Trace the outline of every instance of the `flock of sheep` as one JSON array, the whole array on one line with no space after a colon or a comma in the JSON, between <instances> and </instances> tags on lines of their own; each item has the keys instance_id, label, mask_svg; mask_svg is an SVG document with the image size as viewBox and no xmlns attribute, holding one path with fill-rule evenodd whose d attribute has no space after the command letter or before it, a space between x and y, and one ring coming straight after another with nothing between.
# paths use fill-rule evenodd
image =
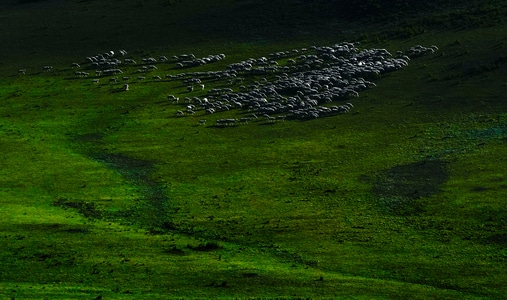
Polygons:
<instances>
[{"instance_id":1,"label":"flock of sheep","mask_svg":"<svg viewBox=\"0 0 507 300\"><path fill-rule=\"evenodd\" d=\"M230 84L241 83L247 78L262 77L248 85L241 85L237 92L230 88L209 89L205 95L200 97L185 97L186 110L178 110L177 116L194 115L199 109L209 114L241 108L244 116L239 119L229 118L216 120L216 126L230 126L262 118L271 122L282 121L286 119L311 119L349 112L354 107L348 99L359 95L359 91L376 86L371 80L385 73L394 71L407 66L411 56L412 57L434 52L438 49L435 45L430 47L414 46L404 53L399 51L394 58L386 49L368 49L360 50L352 43L342 43L327 47L313 47L305 49L273 53L265 57L255 59L251 58L241 62L230 64L224 71L183 73L173 77L183 79L183 84L191 81L202 82L202 80L227 80ZM168 100L178 102L179 98L169 94ZM279 64L279 60L285 60L284 66ZM200 124L206 123L201 120Z\"/></svg>"},{"instance_id":2,"label":"flock of sheep","mask_svg":"<svg viewBox=\"0 0 507 300\"><path fill-rule=\"evenodd\" d=\"M183 99L172 94L167 96L167 100L184 107L176 112L177 116L193 115L199 112L203 114L212 114L236 109L241 111L241 118L217 119L215 126L229 126L248 122L252 120L264 119L270 122L283 121L287 119L312 119L340 114L348 112L353 108L350 98L358 96L360 91L376 86L372 81L384 73L396 71L408 65L411 58L434 52L439 49L435 46L426 47L417 45L404 52L398 51L394 56L385 49L359 49L355 43L346 42L329 46L313 47L273 53L264 57L247 59L243 61L229 64L224 70L215 71L185 72L151 76L152 82L179 81L186 88L186 92L200 95L183 97L184 93L179 93ZM109 84L123 83L122 90L129 91L130 76L116 77L125 73L136 74L136 81L145 81L147 72L158 72L166 65L171 65L173 70L181 70L224 60L225 54L209 55L200 59L192 54L184 54L168 58L164 56L142 58L140 65L132 58L127 58L125 49L116 52L111 51L87 57L83 63L73 63L72 68L76 77L88 77L95 70L93 81L96 85L103 76ZM222 88L205 89L205 83L214 86L222 86ZM43 71L48 72L52 71L52 66L44 66ZM207 120L201 119L198 124L205 124ZM26 70L19 70L20 74L25 74ZM77 70L83 68L87 71Z\"/></svg>"}]
</instances>

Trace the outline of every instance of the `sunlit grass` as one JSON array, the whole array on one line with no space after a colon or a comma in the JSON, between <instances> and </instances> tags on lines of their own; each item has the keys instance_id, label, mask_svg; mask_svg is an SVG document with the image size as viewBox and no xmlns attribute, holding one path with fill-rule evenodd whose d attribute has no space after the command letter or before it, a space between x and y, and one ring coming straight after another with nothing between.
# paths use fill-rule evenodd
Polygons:
<instances>
[{"instance_id":1,"label":"sunlit grass","mask_svg":"<svg viewBox=\"0 0 507 300\"><path fill-rule=\"evenodd\" d=\"M213 115L175 116L186 105L168 103L167 94L183 97L205 95L201 90L189 93L179 81L154 82L150 76L182 73L168 64L146 75L147 81L137 82L136 67L125 67L125 76L131 76L129 92L119 92L122 84L109 84L107 76L94 85L91 78L76 78L68 63L85 57L56 57L39 53L55 65L55 72L47 73L32 68L26 76L7 74L0 84L0 247L0 293L1 297L34 298L157 298L306 297L385 298L501 298L505 292L506 227L503 209L506 196L505 152L506 124L501 44L505 39L505 28L425 32L405 40L365 40L364 47L388 48L392 53L419 44L440 46L436 54L413 59L408 67L375 80L378 86L353 99L354 109L348 114L308 121L288 121L271 124L262 120L223 129L213 126L216 119L238 116L236 110ZM310 46L307 37L289 42L230 42L223 44L203 41L188 48L147 47L130 53L136 57L191 53L200 56L225 52L225 61L190 70L220 70L230 63L275 52ZM206 82L207 89L224 84L219 82ZM21 64L18 60L9 67L14 70Z\"/></svg>"}]
</instances>

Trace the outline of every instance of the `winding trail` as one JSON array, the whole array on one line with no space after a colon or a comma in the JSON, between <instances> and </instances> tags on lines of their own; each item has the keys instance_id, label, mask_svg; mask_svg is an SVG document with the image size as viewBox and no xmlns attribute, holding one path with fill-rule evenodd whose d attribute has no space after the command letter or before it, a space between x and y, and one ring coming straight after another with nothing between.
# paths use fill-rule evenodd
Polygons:
<instances>
[{"instance_id":1,"label":"winding trail","mask_svg":"<svg viewBox=\"0 0 507 300\"><path fill-rule=\"evenodd\" d=\"M150 178L152 172L156 162L132 158L122 154L109 153L104 150L103 143L104 133L92 133L75 137L72 143L80 145L80 151L93 160L99 162L108 168L117 172L130 182L137 188L142 200L139 204L134 207L104 214L105 217L117 220L120 219L129 223L136 224L155 233L162 233L176 229L168 223L169 199L166 189L162 185Z\"/></svg>"},{"instance_id":2,"label":"winding trail","mask_svg":"<svg viewBox=\"0 0 507 300\"><path fill-rule=\"evenodd\" d=\"M120 217L129 221L140 225L153 231L160 232L168 229L167 215L169 199L166 192L165 188L149 177L153 169L155 162L132 158L119 154L99 153L91 156L95 160L104 164L109 168L115 170L137 187L144 200L139 206L126 210L120 210L112 216L116 218Z\"/></svg>"}]
</instances>

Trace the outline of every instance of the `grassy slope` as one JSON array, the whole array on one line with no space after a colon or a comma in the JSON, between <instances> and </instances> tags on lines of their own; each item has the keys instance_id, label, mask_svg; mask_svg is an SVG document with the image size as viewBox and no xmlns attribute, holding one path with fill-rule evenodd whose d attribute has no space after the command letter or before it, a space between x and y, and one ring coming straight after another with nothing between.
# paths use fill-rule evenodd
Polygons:
<instances>
[{"instance_id":1,"label":"grassy slope","mask_svg":"<svg viewBox=\"0 0 507 300\"><path fill-rule=\"evenodd\" d=\"M69 80L69 63L111 47L139 50L135 56L194 52L201 55L224 52L228 55L227 63L312 43L325 46L307 34L288 43L283 37L277 42L255 30L241 42L233 32L228 43L210 41L208 30L185 26L206 13L221 15L212 5L197 12L177 2L163 11L144 1L125 2L122 6L96 1L71 2L72 7L49 1L45 4L25 4L39 11L51 3L54 23L35 22L1 34L15 42L14 36L32 35L34 45L50 40L38 50L3 48L3 78L0 95L1 196L0 239L1 251L0 294L7 297L82 297L143 298L179 296L196 297L308 297L425 298L502 297L505 293L505 212L503 202L506 195L505 153L506 107L501 95L505 73L505 26L430 31L405 39L375 39L371 33L362 45L401 50L417 44L440 46L438 54L412 60L409 67L378 80L376 88L361 93L351 114L306 122L258 123L223 129L196 125L202 116L175 118L173 113L181 107L161 102L168 93L183 93L184 88L172 83L133 84L130 93L113 93L107 84L93 86L88 79ZM129 15L135 25L116 22L130 10L155 13L146 23L142 13ZM17 7L3 18L10 20L27 18L31 12ZM166 35L153 31L167 25L165 15L178 19ZM38 73L43 64L52 64L61 71L50 74ZM26 64L29 77L10 76ZM340 41L351 37L341 32L326 38ZM114 33L106 29L106 20L119 26ZM92 16L97 19L86 30L81 25ZM112 153L125 158L116 165ZM408 192L424 194L419 198L407 197ZM236 4L231 1L224 10L234 10ZM87 38L73 37L80 29ZM180 34L182 27L193 34ZM28 26L36 26L40 31L30 31ZM225 113L208 119L227 117Z\"/></svg>"}]
</instances>

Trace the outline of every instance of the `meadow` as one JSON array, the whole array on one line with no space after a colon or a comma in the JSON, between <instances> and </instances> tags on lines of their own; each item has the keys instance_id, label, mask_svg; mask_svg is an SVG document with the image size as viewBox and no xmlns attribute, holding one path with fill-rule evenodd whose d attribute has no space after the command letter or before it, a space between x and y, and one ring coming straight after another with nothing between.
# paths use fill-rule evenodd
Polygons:
<instances>
[{"instance_id":1,"label":"meadow","mask_svg":"<svg viewBox=\"0 0 507 300\"><path fill-rule=\"evenodd\" d=\"M298 1L124 1L121 5L111 1L47 1L3 3L0 56L0 290L1 298L74 299L271 298L420 299L503 299L507 293L506 250L507 237L505 201L507 197L507 104L505 97L507 27L500 16L505 15L505 4L476 1L469 7L449 6L389 22L383 15L335 17L332 11L321 12L331 1L316 1L314 6ZM235 126L214 126L217 119L241 117L240 110L179 116L175 113L186 105L167 102L167 95L201 97L211 88L240 87L207 80L205 90L188 91L180 80L165 80L165 74L222 70L232 63L297 48L329 45L346 41L359 43L359 49L384 48L393 53L406 50L415 45L438 45L436 53L411 59L407 67L374 79L377 86L360 92L349 113L309 120L288 120L272 123L262 119ZM170 63L161 63L141 81L135 81L137 66L122 66L125 76L130 76L129 91L122 91L123 83L109 84L107 75L94 85L93 76L76 78L71 63L78 62L86 66L86 56L124 48L135 59L193 53L198 57L224 52L224 61L181 70ZM364 1L363 13L375 6L376 1ZM260 80L262 76L248 76L245 85ZM44 65L53 65L52 72L43 72ZM152 74L164 77L161 81L152 80ZM310 18L319 12L321 20Z\"/></svg>"}]
</instances>

